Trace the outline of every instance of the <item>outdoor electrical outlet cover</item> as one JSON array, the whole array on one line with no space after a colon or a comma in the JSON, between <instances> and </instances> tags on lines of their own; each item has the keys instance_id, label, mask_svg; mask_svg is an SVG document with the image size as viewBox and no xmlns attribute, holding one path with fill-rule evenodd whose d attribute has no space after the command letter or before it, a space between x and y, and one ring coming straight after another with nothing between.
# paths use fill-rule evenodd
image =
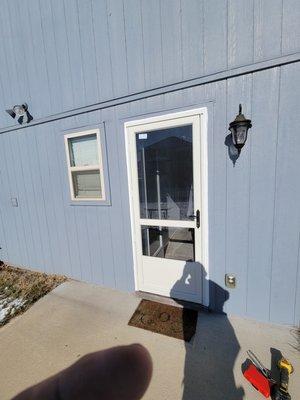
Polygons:
<instances>
[{"instance_id":1,"label":"outdoor electrical outlet cover","mask_svg":"<svg viewBox=\"0 0 300 400\"><path fill-rule=\"evenodd\" d=\"M226 274L225 277L225 283L226 287L233 288L237 287L236 286L236 278L234 274Z\"/></svg>"}]
</instances>

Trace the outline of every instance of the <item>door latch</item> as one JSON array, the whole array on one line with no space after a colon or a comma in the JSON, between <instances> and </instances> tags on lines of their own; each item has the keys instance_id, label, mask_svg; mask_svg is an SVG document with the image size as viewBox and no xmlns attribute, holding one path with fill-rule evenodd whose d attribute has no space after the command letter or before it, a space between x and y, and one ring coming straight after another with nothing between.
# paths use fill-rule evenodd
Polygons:
<instances>
[{"instance_id":1,"label":"door latch","mask_svg":"<svg viewBox=\"0 0 300 400\"><path fill-rule=\"evenodd\" d=\"M200 210L197 210L195 215L191 215L187 216L190 218L194 218L196 221L196 227L199 228L200 226Z\"/></svg>"}]
</instances>

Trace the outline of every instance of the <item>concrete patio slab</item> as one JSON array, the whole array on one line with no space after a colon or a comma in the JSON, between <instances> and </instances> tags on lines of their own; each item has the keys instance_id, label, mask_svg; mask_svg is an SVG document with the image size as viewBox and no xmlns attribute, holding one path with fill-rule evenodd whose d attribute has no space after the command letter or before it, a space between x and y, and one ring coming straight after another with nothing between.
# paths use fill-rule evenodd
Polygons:
<instances>
[{"instance_id":1,"label":"concrete patio slab","mask_svg":"<svg viewBox=\"0 0 300 400\"><path fill-rule=\"evenodd\" d=\"M9 399L25 388L51 375L64 368L86 353L117 345L136 342L141 343L150 350L154 365L154 374L149 388L144 398L150 400L206 400L263 399L244 379L241 372L241 365L246 358L246 350L251 348L267 366L271 367L271 358L276 356L276 350L280 350L294 365L296 371L291 378L290 391L293 399L300 398L300 354L297 348L296 336L291 328L270 325L239 318L228 318L223 315L199 313L196 337L189 343L126 325L140 300L135 295L102 288L94 285L73 281L69 281L58 287L31 307L27 312L0 329L0 400Z\"/></svg>"}]
</instances>

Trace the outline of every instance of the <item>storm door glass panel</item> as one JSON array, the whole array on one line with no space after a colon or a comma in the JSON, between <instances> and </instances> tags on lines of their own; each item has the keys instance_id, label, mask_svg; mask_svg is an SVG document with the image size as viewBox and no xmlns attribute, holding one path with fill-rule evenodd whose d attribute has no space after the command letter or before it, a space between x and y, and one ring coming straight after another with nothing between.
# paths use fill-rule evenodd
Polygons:
<instances>
[{"instance_id":1,"label":"storm door glass panel","mask_svg":"<svg viewBox=\"0 0 300 400\"><path fill-rule=\"evenodd\" d=\"M140 205L140 217L148 219L183 220L190 220L189 215L194 213L193 184L192 125L183 126L175 127L136 134L136 138L138 177Z\"/></svg>"},{"instance_id":2,"label":"storm door glass panel","mask_svg":"<svg viewBox=\"0 0 300 400\"><path fill-rule=\"evenodd\" d=\"M80 166L93 166L99 164L99 160L96 133L91 135L87 135L79 137L70 138L69 140L70 158L71 166L79 167Z\"/></svg>"},{"instance_id":3,"label":"storm door glass panel","mask_svg":"<svg viewBox=\"0 0 300 400\"><path fill-rule=\"evenodd\" d=\"M143 255L171 259L175 259L185 261L194 261L194 228L167 227L141 226L142 234L142 243Z\"/></svg>"}]
</instances>

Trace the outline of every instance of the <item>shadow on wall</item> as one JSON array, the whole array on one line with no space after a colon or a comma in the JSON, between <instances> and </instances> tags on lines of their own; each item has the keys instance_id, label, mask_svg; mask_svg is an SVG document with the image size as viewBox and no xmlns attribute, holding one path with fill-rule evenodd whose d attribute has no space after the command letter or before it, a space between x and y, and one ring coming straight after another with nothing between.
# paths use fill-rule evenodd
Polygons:
<instances>
[{"instance_id":1,"label":"shadow on wall","mask_svg":"<svg viewBox=\"0 0 300 400\"><path fill-rule=\"evenodd\" d=\"M213 304L213 309L219 313L209 315L199 314L196 333L190 342L185 342L186 353L185 360L183 386L183 400L221 400L219 399L242 400L244 397L244 391L242 387L236 387L233 372L235 361L240 349L240 346L233 329L226 315L223 311L224 303L229 299L229 292L210 280L210 295L212 298L210 304ZM182 289L184 285L190 285L195 278L194 273L194 268L187 262L182 276L174 285L171 292L171 297L178 293L178 289ZM187 324L187 319L185 309L183 309L183 331L189 332L185 327ZM177 299L173 299L178 303L184 305L185 303ZM202 266L200 266L202 270L204 279L206 274Z\"/></svg>"},{"instance_id":2,"label":"shadow on wall","mask_svg":"<svg viewBox=\"0 0 300 400\"><path fill-rule=\"evenodd\" d=\"M230 134L228 134L225 139L225 143L224 141L225 146L227 146L228 150L228 155L231 160L233 164L234 167L236 163L236 162L239 157L240 153L236 147L234 145L232 139L232 135Z\"/></svg>"}]
</instances>

